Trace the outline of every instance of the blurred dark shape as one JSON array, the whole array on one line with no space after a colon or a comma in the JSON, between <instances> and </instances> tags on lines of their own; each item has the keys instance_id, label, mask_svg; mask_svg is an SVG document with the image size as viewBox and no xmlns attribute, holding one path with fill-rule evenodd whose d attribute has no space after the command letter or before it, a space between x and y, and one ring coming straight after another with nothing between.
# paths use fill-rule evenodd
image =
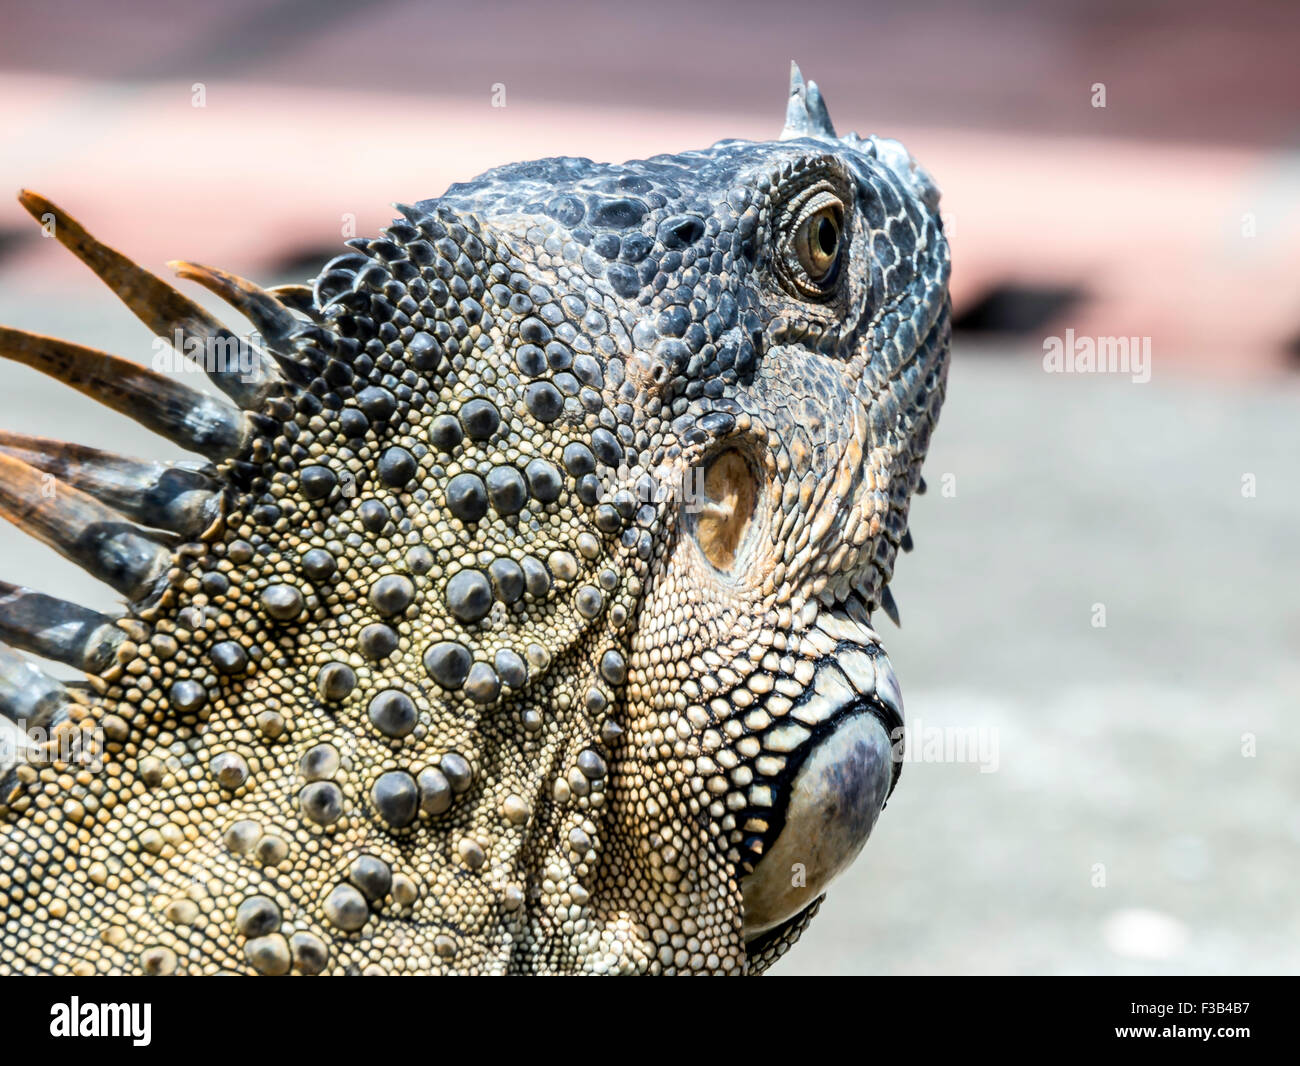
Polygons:
<instances>
[{"instance_id":1,"label":"blurred dark shape","mask_svg":"<svg viewBox=\"0 0 1300 1066\"><path fill-rule=\"evenodd\" d=\"M1075 287L1034 286L1008 283L995 286L953 318L953 331L960 333L1006 336L1041 336L1050 325L1086 299L1086 292Z\"/></svg>"}]
</instances>

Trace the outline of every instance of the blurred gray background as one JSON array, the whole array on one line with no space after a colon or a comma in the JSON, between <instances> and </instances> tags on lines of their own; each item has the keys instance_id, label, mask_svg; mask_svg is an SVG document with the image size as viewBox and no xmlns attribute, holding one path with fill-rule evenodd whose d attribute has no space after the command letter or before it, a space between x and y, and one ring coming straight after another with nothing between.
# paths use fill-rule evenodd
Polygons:
<instances>
[{"instance_id":1,"label":"blurred gray background","mask_svg":"<svg viewBox=\"0 0 1300 1066\"><path fill-rule=\"evenodd\" d=\"M352 226L371 234L391 216L390 201L424 198L495 163L553 153L620 159L779 130L791 53L822 84L838 127L901 137L940 182L954 249L957 332L947 403L925 472L931 490L912 505L916 552L901 559L894 584L904 628L881 622L922 754L928 735L982 739L984 750L911 762L873 838L778 973L1263 973L1300 971L1300 564L1300 376L1300 216L1296 65L1300 10L1290 4L1123 4L811 3L705 7L671 1L628 11L570 0L557 4L131 3L111 13L68 1L21 6L0 2L0 188L36 187L153 271L175 256L218 265L269 284L310 277ZM148 363L152 337L14 204L0 206L0 323L67 337ZM9 364L0 365L0 426L145 456L176 457L164 444L84 398ZM7 525L0 529L0 577L107 610L115 596ZM1148 339L1152 376L1045 373L1044 341L1065 333ZM490 106L495 85L506 86L507 107Z\"/></svg>"}]
</instances>

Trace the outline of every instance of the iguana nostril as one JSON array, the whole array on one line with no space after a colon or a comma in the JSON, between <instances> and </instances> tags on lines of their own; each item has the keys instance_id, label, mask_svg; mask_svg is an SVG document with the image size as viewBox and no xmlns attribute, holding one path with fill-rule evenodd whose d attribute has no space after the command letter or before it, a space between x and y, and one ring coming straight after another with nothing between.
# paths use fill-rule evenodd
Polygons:
<instances>
[{"instance_id":1,"label":"iguana nostril","mask_svg":"<svg viewBox=\"0 0 1300 1066\"><path fill-rule=\"evenodd\" d=\"M753 518L757 499L757 478L749 462L737 449L730 449L715 457L705 470L703 480L703 498L695 501L698 511L694 525L695 538L708 562L720 571L729 572L734 568Z\"/></svg>"}]
</instances>

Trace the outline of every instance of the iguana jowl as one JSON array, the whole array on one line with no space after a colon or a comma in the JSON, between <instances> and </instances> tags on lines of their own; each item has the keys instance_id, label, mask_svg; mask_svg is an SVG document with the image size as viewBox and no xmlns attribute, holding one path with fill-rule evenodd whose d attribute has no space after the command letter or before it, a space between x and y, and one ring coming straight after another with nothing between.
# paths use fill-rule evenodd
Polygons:
<instances>
[{"instance_id":1,"label":"iguana jowl","mask_svg":"<svg viewBox=\"0 0 1300 1066\"><path fill-rule=\"evenodd\" d=\"M869 617L893 609L887 586L944 390L949 332L948 257L933 184L896 141L835 135L818 90L795 71L783 137L608 166L570 157L505 166L402 211L403 219L327 264L313 285L266 289L209 267L176 263L178 272L219 294L257 326L260 348L249 349L190 299L94 239L57 207L29 192L21 200L157 334L199 351L224 403L163 375L71 343L2 329L0 349L133 417L207 463L148 463L44 439L0 434L0 511L124 594L120 620L10 585L2 591L0 634L13 647L78 665L89 683L64 686L0 648L0 709L11 745L0 761L0 971L80 973L759 972L799 936L826 886L859 852L897 776L890 735L902 721L898 688Z\"/></svg>"}]
</instances>

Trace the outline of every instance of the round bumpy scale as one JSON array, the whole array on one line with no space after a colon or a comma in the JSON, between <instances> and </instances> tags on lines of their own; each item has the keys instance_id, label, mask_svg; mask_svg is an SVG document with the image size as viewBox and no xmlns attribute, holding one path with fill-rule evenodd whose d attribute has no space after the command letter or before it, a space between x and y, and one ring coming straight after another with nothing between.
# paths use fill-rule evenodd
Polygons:
<instances>
[{"instance_id":1,"label":"round bumpy scale","mask_svg":"<svg viewBox=\"0 0 1300 1066\"><path fill-rule=\"evenodd\" d=\"M445 689L452 690L459 688L468 676L472 663L472 656L465 646L456 642L441 642L430 647L423 656L423 665L429 676Z\"/></svg>"},{"instance_id":2,"label":"round bumpy scale","mask_svg":"<svg viewBox=\"0 0 1300 1066\"><path fill-rule=\"evenodd\" d=\"M345 932L354 932L364 927L369 917L369 906L359 890L350 884L341 884L334 887L326 897L323 908L326 919L337 928Z\"/></svg>"},{"instance_id":3,"label":"round bumpy scale","mask_svg":"<svg viewBox=\"0 0 1300 1066\"><path fill-rule=\"evenodd\" d=\"M363 855L354 860L349 870L349 879L371 903L380 903L387 895L393 882L392 871L388 864L380 859L369 855Z\"/></svg>"},{"instance_id":4,"label":"round bumpy scale","mask_svg":"<svg viewBox=\"0 0 1300 1066\"><path fill-rule=\"evenodd\" d=\"M414 703L403 691L390 689L380 692L372 698L368 706L368 715L371 722L381 733L390 738L399 738L407 736L415 729L418 721L418 713Z\"/></svg>"},{"instance_id":5,"label":"round bumpy scale","mask_svg":"<svg viewBox=\"0 0 1300 1066\"><path fill-rule=\"evenodd\" d=\"M400 615L412 602L415 596L415 587L411 580L403 575L387 575L375 581L370 588L368 598L371 605L381 614L388 616Z\"/></svg>"},{"instance_id":6,"label":"round bumpy scale","mask_svg":"<svg viewBox=\"0 0 1300 1066\"><path fill-rule=\"evenodd\" d=\"M268 586L261 595L261 603L267 614L276 621L285 622L294 620L302 613L304 606L304 597L298 589L287 583Z\"/></svg>"},{"instance_id":7,"label":"round bumpy scale","mask_svg":"<svg viewBox=\"0 0 1300 1066\"><path fill-rule=\"evenodd\" d=\"M306 785L299 794L299 802L304 815L315 824L322 826L332 825L342 816L344 799L342 792L336 784L326 781L319 781Z\"/></svg>"},{"instance_id":8,"label":"round bumpy scale","mask_svg":"<svg viewBox=\"0 0 1300 1066\"><path fill-rule=\"evenodd\" d=\"M407 773L400 771L390 771L383 774L375 781L370 794L374 808L385 823L394 828L404 828L414 821L418 809L419 795L415 780Z\"/></svg>"},{"instance_id":9,"label":"round bumpy scale","mask_svg":"<svg viewBox=\"0 0 1300 1066\"><path fill-rule=\"evenodd\" d=\"M458 571L448 582L446 590L446 605L451 614L460 621L467 624L473 624L483 619L490 612L492 601L491 586L487 578L478 570L468 569Z\"/></svg>"},{"instance_id":10,"label":"round bumpy scale","mask_svg":"<svg viewBox=\"0 0 1300 1066\"><path fill-rule=\"evenodd\" d=\"M317 689L323 699L334 702L341 701L351 694L357 684L356 674L348 664L337 662L331 662L322 667L317 676Z\"/></svg>"},{"instance_id":11,"label":"round bumpy scale","mask_svg":"<svg viewBox=\"0 0 1300 1066\"><path fill-rule=\"evenodd\" d=\"M445 774L439 768L428 768L420 772L417 782L419 793L420 810L429 815L438 815L449 809L453 799L452 788Z\"/></svg>"}]
</instances>

